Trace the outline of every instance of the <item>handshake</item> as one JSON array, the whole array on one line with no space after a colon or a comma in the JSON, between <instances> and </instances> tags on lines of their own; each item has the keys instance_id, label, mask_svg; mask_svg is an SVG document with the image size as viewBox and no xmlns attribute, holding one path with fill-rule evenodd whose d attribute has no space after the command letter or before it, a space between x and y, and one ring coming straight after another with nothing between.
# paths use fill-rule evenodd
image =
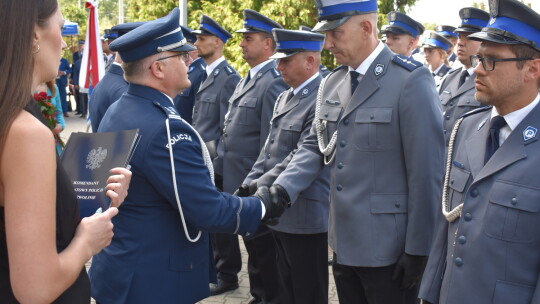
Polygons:
<instances>
[{"instance_id":1,"label":"handshake","mask_svg":"<svg viewBox=\"0 0 540 304\"><path fill-rule=\"evenodd\" d=\"M277 184L273 185L269 188L265 186L261 186L257 190L256 183L252 183L251 187L245 184L240 185L233 195L244 197L252 195L260 199L260 201L264 204L266 211L261 221L264 224L273 226L278 224L279 218L290 205L290 199L288 194L284 188Z\"/></svg>"}]
</instances>

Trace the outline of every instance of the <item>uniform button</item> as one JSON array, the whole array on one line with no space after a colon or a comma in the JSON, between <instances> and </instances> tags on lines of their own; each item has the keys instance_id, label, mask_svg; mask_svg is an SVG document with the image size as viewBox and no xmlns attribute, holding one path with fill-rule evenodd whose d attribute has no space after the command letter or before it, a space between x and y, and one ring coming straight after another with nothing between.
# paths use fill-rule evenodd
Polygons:
<instances>
[{"instance_id":1,"label":"uniform button","mask_svg":"<svg viewBox=\"0 0 540 304\"><path fill-rule=\"evenodd\" d=\"M453 102L451 102L450 101L449 106L453 106Z\"/></svg>"},{"instance_id":2,"label":"uniform button","mask_svg":"<svg viewBox=\"0 0 540 304\"><path fill-rule=\"evenodd\" d=\"M198 110L195 110L194 113L198 113Z\"/></svg>"},{"instance_id":3,"label":"uniform button","mask_svg":"<svg viewBox=\"0 0 540 304\"><path fill-rule=\"evenodd\" d=\"M464 216L464 220L468 222L472 220L472 214L468 213L467 212Z\"/></svg>"},{"instance_id":4,"label":"uniform button","mask_svg":"<svg viewBox=\"0 0 540 304\"><path fill-rule=\"evenodd\" d=\"M374 115L372 112L370 115L370 119L373 120L374 119Z\"/></svg>"},{"instance_id":5,"label":"uniform button","mask_svg":"<svg viewBox=\"0 0 540 304\"><path fill-rule=\"evenodd\" d=\"M450 185L451 183L453 185L454 183L454 179L451 179L450 181Z\"/></svg>"},{"instance_id":6,"label":"uniform button","mask_svg":"<svg viewBox=\"0 0 540 304\"><path fill-rule=\"evenodd\" d=\"M339 168L337 169L342 169L344 165L343 164L342 162L339 162L337 166Z\"/></svg>"},{"instance_id":7,"label":"uniform button","mask_svg":"<svg viewBox=\"0 0 540 304\"><path fill-rule=\"evenodd\" d=\"M473 197L477 197L479 195L479 191L477 189L473 189L471 192L471 196Z\"/></svg>"},{"instance_id":8,"label":"uniform button","mask_svg":"<svg viewBox=\"0 0 540 304\"><path fill-rule=\"evenodd\" d=\"M468 104L471 102L468 100L465 102Z\"/></svg>"},{"instance_id":9,"label":"uniform button","mask_svg":"<svg viewBox=\"0 0 540 304\"><path fill-rule=\"evenodd\" d=\"M231 122L233 120L230 118L229 117L228 122Z\"/></svg>"},{"instance_id":10,"label":"uniform button","mask_svg":"<svg viewBox=\"0 0 540 304\"><path fill-rule=\"evenodd\" d=\"M400 203L398 202L396 202L395 205L396 208L400 208Z\"/></svg>"},{"instance_id":11,"label":"uniform button","mask_svg":"<svg viewBox=\"0 0 540 304\"><path fill-rule=\"evenodd\" d=\"M328 115L328 112L324 114L324 117L328 117L329 113Z\"/></svg>"},{"instance_id":12,"label":"uniform button","mask_svg":"<svg viewBox=\"0 0 540 304\"><path fill-rule=\"evenodd\" d=\"M449 120L450 118L450 116L448 114L445 118L447 119L445 120Z\"/></svg>"},{"instance_id":13,"label":"uniform button","mask_svg":"<svg viewBox=\"0 0 540 304\"><path fill-rule=\"evenodd\" d=\"M463 258L457 257L454 262L456 266L461 267L463 264L463 260L461 259Z\"/></svg>"},{"instance_id":14,"label":"uniform button","mask_svg":"<svg viewBox=\"0 0 540 304\"><path fill-rule=\"evenodd\" d=\"M343 121L344 125L348 125L349 123L349 119L346 119Z\"/></svg>"},{"instance_id":15,"label":"uniform button","mask_svg":"<svg viewBox=\"0 0 540 304\"><path fill-rule=\"evenodd\" d=\"M278 125L276 124L275 123L274 128L278 128Z\"/></svg>"},{"instance_id":16,"label":"uniform button","mask_svg":"<svg viewBox=\"0 0 540 304\"><path fill-rule=\"evenodd\" d=\"M274 143L274 139L271 139L270 142L272 145Z\"/></svg>"},{"instance_id":17,"label":"uniform button","mask_svg":"<svg viewBox=\"0 0 540 304\"><path fill-rule=\"evenodd\" d=\"M267 154L267 159L270 159L270 154Z\"/></svg>"},{"instance_id":18,"label":"uniform button","mask_svg":"<svg viewBox=\"0 0 540 304\"><path fill-rule=\"evenodd\" d=\"M447 130L444 130L444 134L448 133L447 132Z\"/></svg>"},{"instance_id":19,"label":"uniform button","mask_svg":"<svg viewBox=\"0 0 540 304\"><path fill-rule=\"evenodd\" d=\"M458 237L458 242L461 244L465 244L466 242L467 241L465 236L462 236Z\"/></svg>"},{"instance_id":20,"label":"uniform button","mask_svg":"<svg viewBox=\"0 0 540 304\"><path fill-rule=\"evenodd\" d=\"M292 125L289 125L289 129L293 128L292 127Z\"/></svg>"},{"instance_id":21,"label":"uniform button","mask_svg":"<svg viewBox=\"0 0 540 304\"><path fill-rule=\"evenodd\" d=\"M224 133L224 137L228 137L228 134L226 133Z\"/></svg>"},{"instance_id":22,"label":"uniform button","mask_svg":"<svg viewBox=\"0 0 540 304\"><path fill-rule=\"evenodd\" d=\"M517 201L518 202L516 197L515 197L511 199L511 204L513 205L517 205Z\"/></svg>"},{"instance_id":23,"label":"uniform button","mask_svg":"<svg viewBox=\"0 0 540 304\"><path fill-rule=\"evenodd\" d=\"M341 148L342 147L345 147L346 145L346 141L344 140L343 139L340 143Z\"/></svg>"},{"instance_id":24,"label":"uniform button","mask_svg":"<svg viewBox=\"0 0 540 304\"><path fill-rule=\"evenodd\" d=\"M336 188L337 188L338 191L341 191L343 188L341 184L338 184Z\"/></svg>"}]
</instances>

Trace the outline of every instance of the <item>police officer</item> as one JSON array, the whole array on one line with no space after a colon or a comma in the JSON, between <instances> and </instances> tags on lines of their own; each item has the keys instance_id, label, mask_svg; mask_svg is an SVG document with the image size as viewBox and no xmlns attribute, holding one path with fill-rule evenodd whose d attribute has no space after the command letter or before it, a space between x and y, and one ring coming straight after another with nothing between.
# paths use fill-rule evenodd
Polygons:
<instances>
[{"instance_id":1,"label":"police officer","mask_svg":"<svg viewBox=\"0 0 540 304\"><path fill-rule=\"evenodd\" d=\"M429 68L430 69L435 80L436 87L439 87L443 78L451 69L449 63L447 59L448 53L449 48L452 46L452 42L445 38L445 37L434 32L431 32L429 36L423 43L424 52L424 56Z\"/></svg>"},{"instance_id":2,"label":"police officer","mask_svg":"<svg viewBox=\"0 0 540 304\"><path fill-rule=\"evenodd\" d=\"M327 76L330 72L330 71L327 67L322 64L320 64L319 72L323 78ZM312 32L312 28L304 25L300 25L299 28L299 30Z\"/></svg>"},{"instance_id":3,"label":"police officer","mask_svg":"<svg viewBox=\"0 0 540 304\"><path fill-rule=\"evenodd\" d=\"M434 29L436 33L444 37L450 41L452 42L452 46L449 48L447 52L448 56L447 58L450 66L454 68L456 68L459 66L454 66L454 64L457 60L457 56L455 52L455 47L457 43L458 38L458 34L454 31L457 29L453 26L447 25L437 25Z\"/></svg>"},{"instance_id":4,"label":"police officer","mask_svg":"<svg viewBox=\"0 0 540 304\"><path fill-rule=\"evenodd\" d=\"M229 101L229 108L225 118L223 132L218 148L218 155L214 162L217 174L223 176L223 191L232 193L238 188L251 169L257 158L269 133L269 125L277 96L288 87L283 80L274 60L269 58L275 52L276 44L271 32L273 28L283 28L279 24L267 17L249 9L244 9L244 27L236 32L243 35L241 45L242 55L250 67L247 77L240 81ZM248 270L250 281L250 291L254 299L254 303L278 303L280 295L278 291L278 286L273 237L268 229L254 238L244 240L248 255ZM237 238L233 240L229 235L229 247L236 247Z\"/></svg>"},{"instance_id":5,"label":"police officer","mask_svg":"<svg viewBox=\"0 0 540 304\"><path fill-rule=\"evenodd\" d=\"M94 257L90 271L93 298L102 303L194 303L208 296L208 283L211 279L208 231L247 234L255 232L260 222L277 216L284 210L284 205L270 202L268 190L256 193L256 197L241 198L218 192L213 185L211 161L204 143L196 131L180 117L171 99L189 85L186 61L192 46L186 43L178 24L180 11L176 7L168 16L145 24L116 40L110 47L121 55L126 79L130 83L127 92L109 108L97 131L104 132L132 129L139 129L140 140L130 162L133 173L131 190L124 203L121 214L114 223L115 233L111 245Z\"/></svg>"},{"instance_id":6,"label":"police officer","mask_svg":"<svg viewBox=\"0 0 540 304\"><path fill-rule=\"evenodd\" d=\"M443 191L443 199L436 236L422 284L420 295L424 302L445 304L462 303L511 303L515 304L540 303L540 236L537 229L540 225L540 181L537 176L540 163L540 104L540 14L518 0L494 0L489 2L491 21L479 32L471 34L467 38L482 41L477 55L471 56L476 78L476 99L488 106L468 113L456 122L450 141L448 162Z\"/></svg>"},{"instance_id":7,"label":"police officer","mask_svg":"<svg viewBox=\"0 0 540 304\"><path fill-rule=\"evenodd\" d=\"M411 56L413 52L417 47L419 40L425 29L423 25L405 14L393 11L387 14L389 25L381 32L387 36L386 44L394 53L409 57Z\"/></svg>"},{"instance_id":8,"label":"police officer","mask_svg":"<svg viewBox=\"0 0 540 304\"><path fill-rule=\"evenodd\" d=\"M68 117L68 113L69 109L67 101L66 91L66 87L68 83L68 76L71 72L71 69L69 63L65 58L61 58L56 79L56 85L57 85L60 97L63 115L64 117Z\"/></svg>"},{"instance_id":9,"label":"police officer","mask_svg":"<svg viewBox=\"0 0 540 304\"><path fill-rule=\"evenodd\" d=\"M205 78L195 96L195 103L193 111L193 126L199 133L206 144L212 158L217 156L216 148L224 126L224 118L229 106L229 99L241 78L238 74L228 63L223 56L224 44L233 36L207 15L202 15L199 29L192 32L197 38L195 43L199 56L206 62ZM238 288L238 281L237 274L241 268L240 250L238 246L238 239L236 235L219 234L211 234L211 239L215 252L218 283L210 286L210 294L215 295ZM217 186L222 189L221 181Z\"/></svg>"},{"instance_id":10,"label":"police officer","mask_svg":"<svg viewBox=\"0 0 540 304\"><path fill-rule=\"evenodd\" d=\"M89 103L90 121L93 131L97 132L100 123L105 113L112 103L119 99L122 94L127 90L128 84L124 78L124 73L121 67L122 59L119 55L115 55L114 61L111 65L101 81L96 86L91 94ZM144 23L145 22L134 22L130 23L126 23L113 26L107 36L113 36L120 37Z\"/></svg>"},{"instance_id":11,"label":"police officer","mask_svg":"<svg viewBox=\"0 0 540 304\"><path fill-rule=\"evenodd\" d=\"M322 78L318 70L324 35L305 31L297 31L274 29L273 34L278 45L276 54L271 57L279 60L277 68L282 74L284 81L291 86L278 97L270 125L270 132L265 144L259 155L257 161L244 181L239 192L246 194L250 189L253 194L258 186L270 186L287 165L310 131L314 117L316 93ZM282 284L283 303L328 303L328 247L327 236L328 218L329 168L325 168L306 190L302 192L295 203L280 218L279 224L271 227L276 244L279 280Z\"/></svg>"},{"instance_id":12,"label":"police officer","mask_svg":"<svg viewBox=\"0 0 540 304\"><path fill-rule=\"evenodd\" d=\"M481 31L483 27L487 26L489 19L489 14L482 10L472 7L467 7L462 9L458 12L461 19L461 24L456 30L459 36L457 48L458 59L462 67L450 71L439 88L439 92L443 111L443 122L446 146L448 144L452 128L455 122L465 113L482 106L474 97L475 91L474 84L476 77L469 57L476 54L480 46L480 42L474 40L468 39L468 35Z\"/></svg>"},{"instance_id":13,"label":"police officer","mask_svg":"<svg viewBox=\"0 0 540 304\"><path fill-rule=\"evenodd\" d=\"M334 250L333 271L340 303L414 303L417 296L416 288L424 268L431 245L433 226L440 197L444 150L441 116L433 79L427 68L405 56L395 54L377 38L377 1L328 0L316 2L319 10L319 22L313 30L326 32L324 47L332 52L337 62L344 65L335 70L323 80L318 91L313 128L284 171L277 177L271 189L293 203L327 165L330 169L330 181L329 245Z\"/></svg>"},{"instance_id":14,"label":"police officer","mask_svg":"<svg viewBox=\"0 0 540 304\"><path fill-rule=\"evenodd\" d=\"M206 65L205 61L197 55L198 53L196 48L190 52L190 56L191 60L189 65L188 76L191 83L191 86L183 91L178 96L174 97L174 103L182 118L191 124L192 120L193 109L195 102L195 95L201 85L205 73ZM182 31L184 36L190 44L194 44L197 39L195 35L191 33L193 30L185 26L181 26Z\"/></svg>"}]
</instances>

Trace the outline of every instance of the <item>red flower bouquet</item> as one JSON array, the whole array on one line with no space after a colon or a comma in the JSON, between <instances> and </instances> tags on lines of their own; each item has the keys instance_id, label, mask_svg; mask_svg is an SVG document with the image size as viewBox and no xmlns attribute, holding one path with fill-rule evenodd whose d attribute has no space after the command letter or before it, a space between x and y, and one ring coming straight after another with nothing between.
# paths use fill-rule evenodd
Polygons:
<instances>
[{"instance_id":1,"label":"red flower bouquet","mask_svg":"<svg viewBox=\"0 0 540 304\"><path fill-rule=\"evenodd\" d=\"M56 115L58 111L54 105L50 101L51 97L45 92L34 93L34 98L37 102L40 107L42 114L48 127L52 130L56 127L58 123L56 119ZM54 135L56 143L59 143L63 149L65 144L60 137L58 133Z\"/></svg>"}]
</instances>

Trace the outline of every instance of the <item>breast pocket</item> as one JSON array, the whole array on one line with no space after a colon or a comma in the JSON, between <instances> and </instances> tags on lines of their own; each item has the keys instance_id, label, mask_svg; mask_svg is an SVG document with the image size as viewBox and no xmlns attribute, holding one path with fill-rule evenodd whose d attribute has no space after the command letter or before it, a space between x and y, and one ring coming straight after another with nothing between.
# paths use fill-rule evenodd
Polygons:
<instances>
[{"instance_id":1,"label":"breast pocket","mask_svg":"<svg viewBox=\"0 0 540 304\"><path fill-rule=\"evenodd\" d=\"M450 101L452 97L451 93L447 91L443 91L440 95L441 104L444 106L447 106L448 102Z\"/></svg>"},{"instance_id":2,"label":"breast pocket","mask_svg":"<svg viewBox=\"0 0 540 304\"><path fill-rule=\"evenodd\" d=\"M502 181L496 181L493 186L490 194L488 208L484 220L484 230L487 235L493 238L505 241L525 243L529 243L538 238L540 202L540 189L529 187L524 185L512 184Z\"/></svg>"},{"instance_id":3,"label":"breast pocket","mask_svg":"<svg viewBox=\"0 0 540 304\"><path fill-rule=\"evenodd\" d=\"M321 104L319 115L319 119L326 121L326 129L327 139L329 140L334 132L337 130L337 124L342 112L342 106L340 105Z\"/></svg>"},{"instance_id":4,"label":"breast pocket","mask_svg":"<svg viewBox=\"0 0 540 304\"><path fill-rule=\"evenodd\" d=\"M238 107L239 113L239 118L238 123L244 125L250 125L254 123L259 120L256 110L258 99L257 97L247 97L239 101Z\"/></svg>"},{"instance_id":5,"label":"breast pocket","mask_svg":"<svg viewBox=\"0 0 540 304\"><path fill-rule=\"evenodd\" d=\"M456 207L463 202L463 197L465 189L471 174L470 172L464 169L460 168L453 163L450 172L449 181L448 185L450 189L449 198L451 205L452 209Z\"/></svg>"},{"instance_id":6,"label":"breast pocket","mask_svg":"<svg viewBox=\"0 0 540 304\"><path fill-rule=\"evenodd\" d=\"M460 99L457 104L460 114L462 114L474 109L475 109L481 106L481 105L474 97L474 95L470 95Z\"/></svg>"},{"instance_id":7,"label":"breast pocket","mask_svg":"<svg viewBox=\"0 0 540 304\"><path fill-rule=\"evenodd\" d=\"M355 147L359 150L378 151L391 149L393 136L395 136L391 130L392 112L393 108L359 108L356 112L354 128L355 128L354 139Z\"/></svg>"},{"instance_id":8,"label":"breast pocket","mask_svg":"<svg viewBox=\"0 0 540 304\"><path fill-rule=\"evenodd\" d=\"M216 101L216 95L212 94L206 94L202 96L201 95L200 103L199 114L203 116L204 117L208 117L212 116L212 113L216 112L216 107L215 109Z\"/></svg>"},{"instance_id":9,"label":"breast pocket","mask_svg":"<svg viewBox=\"0 0 540 304\"><path fill-rule=\"evenodd\" d=\"M297 120L287 119L289 120L284 120L280 122L281 128L281 132L279 141L279 149L286 151L291 151L297 148L297 144L300 138L302 130L303 122L302 120Z\"/></svg>"}]
</instances>

